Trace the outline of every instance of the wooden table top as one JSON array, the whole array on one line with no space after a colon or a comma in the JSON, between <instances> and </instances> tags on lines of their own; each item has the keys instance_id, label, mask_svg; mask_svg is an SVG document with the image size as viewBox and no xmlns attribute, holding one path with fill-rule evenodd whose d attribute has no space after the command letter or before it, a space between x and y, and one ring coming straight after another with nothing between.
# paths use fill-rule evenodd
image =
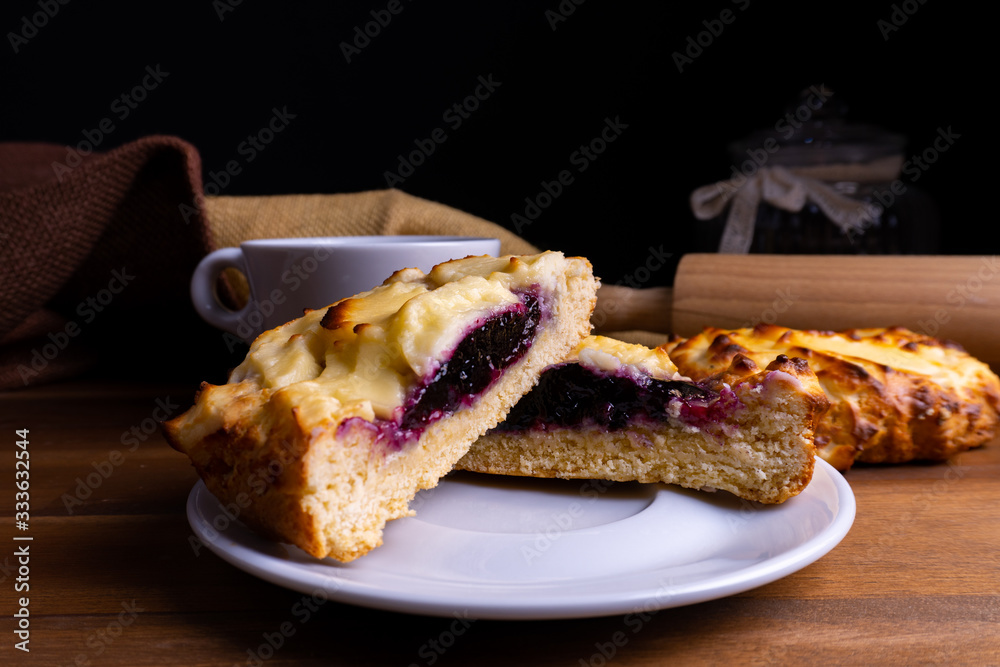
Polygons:
<instances>
[{"instance_id":1,"label":"wooden table top","mask_svg":"<svg viewBox=\"0 0 1000 667\"><path fill-rule=\"evenodd\" d=\"M0 552L5 622L0 664L35 665L498 665L817 664L897 664L1000 665L1000 440L944 464L854 468L846 476L857 498L857 516L850 534L824 558L781 580L731 597L644 615L539 621L477 621L457 624L455 619L415 616L323 601L306 613L302 594L260 580L189 544L192 533L185 516L185 502L197 478L186 458L168 447L153 425L155 418L187 409L194 388L78 381L0 394L2 515L5 546ZM17 530L15 501L18 441L19 429L28 429L30 516L27 530ZM28 654L16 648L19 627L27 626ZM23 570L17 553L27 547L29 555ZM16 618L26 608L29 620Z\"/></svg>"}]
</instances>

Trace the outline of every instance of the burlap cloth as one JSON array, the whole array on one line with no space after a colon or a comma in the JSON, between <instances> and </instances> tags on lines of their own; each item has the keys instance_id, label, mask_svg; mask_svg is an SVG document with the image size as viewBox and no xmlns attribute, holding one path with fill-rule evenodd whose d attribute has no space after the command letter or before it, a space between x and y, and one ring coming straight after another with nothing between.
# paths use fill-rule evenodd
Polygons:
<instances>
[{"instance_id":1,"label":"burlap cloth","mask_svg":"<svg viewBox=\"0 0 1000 667\"><path fill-rule=\"evenodd\" d=\"M534 245L498 225L449 206L390 189L357 193L204 197L199 154L194 146L176 137L150 136L105 152L82 155L64 146L32 143L0 143L0 389L13 389L74 376L88 369L124 371L154 381L170 370L182 373L216 351L204 338L206 325L195 316L187 292L192 270L205 253L252 238L394 234L441 234L500 238L503 253L519 254L539 251Z\"/></svg>"}]
</instances>

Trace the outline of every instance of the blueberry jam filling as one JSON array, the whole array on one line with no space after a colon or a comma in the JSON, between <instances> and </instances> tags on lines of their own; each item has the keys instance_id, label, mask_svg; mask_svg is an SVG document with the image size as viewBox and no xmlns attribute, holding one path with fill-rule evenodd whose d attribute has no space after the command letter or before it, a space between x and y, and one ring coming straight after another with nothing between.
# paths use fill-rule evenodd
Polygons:
<instances>
[{"instance_id":1,"label":"blueberry jam filling","mask_svg":"<svg viewBox=\"0 0 1000 667\"><path fill-rule=\"evenodd\" d=\"M719 393L689 382L660 380L646 376L635 376L597 372L575 363L567 363L548 368L535 388L519 401L496 430L510 432L594 424L612 431L622 430L632 422L644 420L666 422L670 417L690 426L702 426L719 422L738 405L738 399L730 392Z\"/></svg>"},{"instance_id":2,"label":"blueberry jam filling","mask_svg":"<svg viewBox=\"0 0 1000 667\"><path fill-rule=\"evenodd\" d=\"M539 300L532 295L525 295L522 303L509 310L492 317L466 335L455 349L450 359L442 365L432 379L414 392L404 413L400 425L405 431L424 427L438 416L451 413L461 406L471 404L475 397L484 391L510 366L520 359L530 347L540 316Z\"/></svg>"},{"instance_id":3,"label":"blueberry jam filling","mask_svg":"<svg viewBox=\"0 0 1000 667\"><path fill-rule=\"evenodd\" d=\"M413 391L398 412L400 416L394 420L377 420L378 439L396 449L416 439L427 426L465 406L469 406L499 378L505 370L521 359L531 346L537 327L543 316L543 307L536 293L526 292L520 295L521 302L508 309L490 316L471 329L456 347L450 357L428 378Z\"/></svg>"}]
</instances>

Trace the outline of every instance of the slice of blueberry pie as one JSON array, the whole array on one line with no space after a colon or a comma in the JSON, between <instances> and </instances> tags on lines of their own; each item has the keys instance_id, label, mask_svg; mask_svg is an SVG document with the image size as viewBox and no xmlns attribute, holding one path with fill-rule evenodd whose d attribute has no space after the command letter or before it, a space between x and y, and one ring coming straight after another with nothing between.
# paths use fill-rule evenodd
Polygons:
<instances>
[{"instance_id":1,"label":"slice of blueberry pie","mask_svg":"<svg viewBox=\"0 0 1000 667\"><path fill-rule=\"evenodd\" d=\"M322 308L260 335L224 385L203 384L190 411L163 424L168 443L188 456L209 490L225 505L235 503L241 508L239 519L269 537L298 546L311 555L349 562L381 544L385 522L411 513L407 505L417 491L435 486L478 437L501 421L509 409L535 384L543 368L566 356L589 332L598 283L587 260L545 252L530 256L472 257L439 264L426 274L416 269L402 269L372 290Z\"/></svg>"},{"instance_id":2,"label":"slice of blueberry pie","mask_svg":"<svg viewBox=\"0 0 1000 667\"><path fill-rule=\"evenodd\" d=\"M590 336L565 360L544 370L537 386L512 409L502 423L479 439L455 467L475 472L512 475L668 483L696 489L722 489L745 499L768 504L780 503L800 492L811 480L815 462L814 427L829 402L805 360L780 356L762 370L746 357L736 357L725 371L697 383L679 374L664 348L653 349L599 336Z\"/></svg>"}]
</instances>

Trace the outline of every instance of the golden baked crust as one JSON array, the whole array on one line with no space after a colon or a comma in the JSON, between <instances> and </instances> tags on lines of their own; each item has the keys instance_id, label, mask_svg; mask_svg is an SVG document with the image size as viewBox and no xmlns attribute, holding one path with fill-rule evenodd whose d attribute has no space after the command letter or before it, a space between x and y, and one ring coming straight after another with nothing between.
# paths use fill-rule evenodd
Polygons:
<instances>
[{"instance_id":1,"label":"golden baked crust","mask_svg":"<svg viewBox=\"0 0 1000 667\"><path fill-rule=\"evenodd\" d=\"M400 270L375 289L315 311L260 335L224 386L203 384L192 409L162 425L169 444L188 455L209 490L225 505L239 508L239 520L272 538L296 545L314 556L350 561L380 545L385 522L409 514L408 504L417 491L435 486L478 436L499 422L511 406L534 385L542 368L566 355L588 332L598 284L588 260L547 252L529 256L473 257L437 265L427 275L416 269ZM522 356L504 370L485 358L474 363L490 365L492 381L482 393L464 398L457 406L414 426L404 421L420 393L441 375L461 342L500 314L522 308L525 293L537 301L539 321Z\"/></svg>"},{"instance_id":2,"label":"golden baked crust","mask_svg":"<svg viewBox=\"0 0 1000 667\"><path fill-rule=\"evenodd\" d=\"M1000 406L1000 381L988 366L968 354L961 346L901 328L852 329L839 332L799 330L764 324L749 329L725 330L709 327L693 338L676 340L664 346L681 372L696 378L706 377L727 366L736 355L743 355L763 367L780 354L806 358L832 404L817 426L816 443L820 456L841 471L849 469L855 461L870 463L897 463L915 460L942 460L964 450L984 444L996 436Z\"/></svg>"},{"instance_id":3,"label":"golden baked crust","mask_svg":"<svg viewBox=\"0 0 1000 667\"><path fill-rule=\"evenodd\" d=\"M747 500L770 504L779 503L799 493L810 482L815 464L814 425L828 403L815 375L804 360L780 356L762 370L745 358L736 355L725 370L704 381L701 386L719 393L717 413L709 409L710 419L686 419L682 399L671 399L666 408L667 420L638 417L630 419L623 428L614 428L590 418L576 425L559 425L550 418L540 425L517 430L493 429L477 441L456 467L476 472L524 476L670 483L693 489L721 489ZM638 387L651 379L691 383L678 374L663 350L628 344L608 338L593 336L587 338L567 360L590 369L635 379ZM569 382L560 392L590 392L595 384L580 387Z\"/></svg>"}]
</instances>

